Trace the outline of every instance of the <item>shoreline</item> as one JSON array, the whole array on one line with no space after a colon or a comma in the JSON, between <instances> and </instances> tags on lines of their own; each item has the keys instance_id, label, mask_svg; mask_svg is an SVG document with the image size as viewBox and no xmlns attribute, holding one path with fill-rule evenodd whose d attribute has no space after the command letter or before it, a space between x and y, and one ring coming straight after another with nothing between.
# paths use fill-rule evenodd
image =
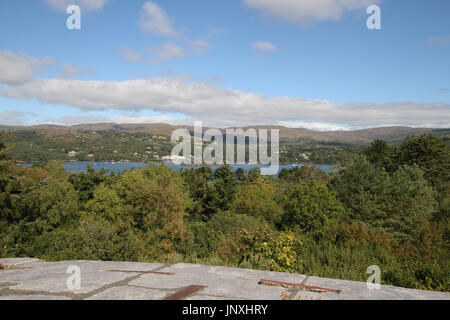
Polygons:
<instances>
[{"instance_id":1,"label":"shoreline","mask_svg":"<svg viewBox=\"0 0 450 320\"><path fill-rule=\"evenodd\" d=\"M47 160L50 161L54 161L64 163L98 163L111 164L130 163L134 163L157 164L163 164L170 163L174 165L184 166L189 167L203 167L218 166L227 165L225 164L175 164L173 162L163 161L155 161L149 162L145 161L123 160L117 161L109 160L99 161L93 160L95 161L87 160ZM319 165L326 166L335 166L338 164L326 163L311 163L299 162L295 163L289 162L281 162L277 165L290 165L295 166L299 165L306 166L315 166ZM30 165L34 165L31 163L19 160L15 160L14 162L15 164ZM260 163L256 164L250 164L246 163L242 164L235 163L231 164L232 165L247 165L249 166L254 165L258 166L259 165L265 165Z\"/></svg>"}]
</instances>

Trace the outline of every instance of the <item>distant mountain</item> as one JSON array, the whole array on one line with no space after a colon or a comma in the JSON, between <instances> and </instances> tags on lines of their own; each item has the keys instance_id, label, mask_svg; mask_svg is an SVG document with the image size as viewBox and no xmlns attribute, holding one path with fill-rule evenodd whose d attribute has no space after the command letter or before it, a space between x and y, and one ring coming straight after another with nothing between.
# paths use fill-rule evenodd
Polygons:
<instances>
[{"instance_id":1,"label":"distant mountain","mask_svg":"<svg viewBox=\"0 0 450 320\"><path fill-rule=\"evenodd\" d=\"M401 142L406 136L420 134L426 132L433 132L434 134L448 138L450 137L450 129L420 128L403 127L401 126L383 127L349 131L317 131L301 128L290 128L279 126L253 126L249 127L243 127L244 131L249 128L260 129L264 128L269 129L279 129L280 133L280 139L287 141L293 141L305 139L323 142L334 142L363 145L369 143L377 139L381 139L392 143ZM160 123L148 124L126 124L104 123L97 123L95 124L83 124L70 126L48 125L26 126L10 126L0 125L0 130L19 131L33 131L46 136L56 137L78 132L95 131L110 131L139 132L158 135L170 136L175 129L182 128L193 130L193 126L178 126Z\"/></svg>"}]
</instances>

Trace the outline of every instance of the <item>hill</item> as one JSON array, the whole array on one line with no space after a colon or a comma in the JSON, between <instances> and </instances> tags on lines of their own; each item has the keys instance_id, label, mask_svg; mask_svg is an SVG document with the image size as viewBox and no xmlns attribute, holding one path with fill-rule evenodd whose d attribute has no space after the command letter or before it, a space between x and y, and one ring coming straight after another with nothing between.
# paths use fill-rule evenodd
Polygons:
<instances>
[{"instance_id":1,"label":"hill","mask_svg":"<svg viewBox=\"0 0 450 320\"><path fill-rule=\"evenodd\" d=\"M173 145L170 141L170 136L175 129L184 128L193 131L193 127L187 126L176 126L162 123L148 124L131 124L98 123L69 126L48 125L28 126L0 126L0 130L5 130L11 132L11 136L7 142L15 145L12 154L14 159L26 162L40 162L49 160L108 161L160 161L162 157L170 155ZM278 129L280 133L280 162L285 163L300 162L325 163L332 164L345 161L353 153L377 139L385 140L390 144L395 144L403 140L406 136L429 132L444 137L444 140L449 141L450 129L417 128L403 127L387 127L348 131L315 131L302 128L290 128L279 126L254 126L253 129ZM243 127L244 131L251 127Z\"/></svg>"},{"instance_id":2,"label":"hill","mask_svg":"<svg viewBox=\"0 0 450 320\"><path fill-rule=\"evenodd\" d=\"M426 132L432 132L439 135L450 136L450 129L419 128L415 128L399 126L373 128L358 130L340 131L316 131L303 128L291 128L280 126L254 126L250 127L244 127L244 129L252 128L257 129L280 129L280 138L290 139L301 138L306 138L318 141L330 142L331 141L343 143L360 144L366 144L378 139L394 142L404 139L407 135L414 135ZM112 131L139 132L151 134L159 134L169 136L175 129L182 128L193 130L193 126L178 126L160 123L146 124L126 124L104 123L97 123L95 124L83 124L70 126L52 125L20 126L10 126L0 125L0 130L19 131L35 131L45 135L54 135L58 133L64 133L78 131Z\"/></svg>"}]
</instances>

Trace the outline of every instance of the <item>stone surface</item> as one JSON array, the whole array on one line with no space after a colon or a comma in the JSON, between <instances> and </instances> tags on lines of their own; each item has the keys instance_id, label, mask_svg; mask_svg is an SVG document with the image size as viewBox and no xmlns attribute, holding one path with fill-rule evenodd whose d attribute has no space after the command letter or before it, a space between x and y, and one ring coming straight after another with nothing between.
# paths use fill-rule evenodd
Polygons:
<instances>
[{"instance_id":1,"label":"stone surface","mask_svg":"<svg viewBox=\"0 0 450 320\"><path fill-rule=\"evenodd\" d=\"M103 287L136 275L131 273L113 272L108 270L131 270L148 271L156 268L162 266L162 264L132 263L126 262L112 262L78 261L47 262L38 261L21 268L15 268L4 270L0 270L0 283L5 282L17 282L18 284L14 286L9 286L12 290L35 291L42 291L50 293L86 294ZM78 266L81 271L81 285L80 289L71 291L67 289L67 279L70 275L67 271L69 266Z\"/></svg>"},{"instance_id":2,"label":"stone surface","mask_svg":"<svg viewBox=\"0 0 450 320\"><path fill-rule=\"evenodd\" d=\"M145 275L131 282L130 284L151 288L164 288L179 289L194 284L207 286L197 294L203 297L208 296L212 298L231 299L274 299L279 298L283 288L262 286L258 285L259 280L264 279L274 279L287 282L298 283L302 281L305 277L304 275L242 269L237 269L222 267L198 265L180 263L166 268L165 267L164 272L174 273L174 275L157 276L151 275Z\"/></svg>"},{"instance_id":3,"label":"stone surface","mask_svg":"<svg viewBox=\"0 0 450 320\"><path fill-rule=\"evenodd\" d=\"M115 287L111 288L87 298L87 300L158 300L162 299L170 293L166 291L150 289L136 287L130 286L125 286L121 287Z\"/></svg>"},{"instance_id":4,"label":"stone surface","mask_svg":"<svg viewBox=\"0 0 450 320\"><path fill-rule=\"evenodd\" d=\"M360 299L371 300L394 300L405 299L418 300L427 299L450 300L450 294L446 293L407 289L390 286L383 286L378 290L369 290L365 282L360 282L314 277L308 277L304 275L201 265L179 263L174 265L167 265L155 263L76 261L46 262L36 259L0 259L8 268L0 271L0 300L30 300L79 299L98 300L156 300L163 299L191 285L200 285L205 287L184 297L187 300L278 300L282 297L298 300ZM309 285L342 290L341 294L331 293L320 293L290 288L258 285L262 279ZM69 266L79 266L81 273L80 289L70 290L66 283L71 274L66 272Z\"/></svg>"},{"instance_id":5,"label":"stone surface","mask_svg":"<svg viewBox=\"0 0 450 320\"><path fill-rule=\"evenodd\" d=\"M0 300L70 300L70 298L61 296L56 296L38 295L9 295L5 296L0 296Z\"/></svg>"}]
</instances>

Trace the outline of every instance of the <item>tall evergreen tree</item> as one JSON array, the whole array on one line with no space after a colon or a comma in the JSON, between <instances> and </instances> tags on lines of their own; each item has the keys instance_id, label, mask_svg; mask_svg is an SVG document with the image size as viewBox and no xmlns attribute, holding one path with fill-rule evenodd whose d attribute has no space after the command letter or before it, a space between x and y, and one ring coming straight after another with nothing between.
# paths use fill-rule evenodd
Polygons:
<instances>
[{"instance_id":1,"label":"tall evergreen tree","mask_svg":"<svg viewBox=\"0 0 450 320\"><path fill-rule=\"evenodd\" d=\"M228 210L230 206L234 199L237 189L237 179L232 169L229 165L224 165L217 169L214 173L213 187L211 191L208 196L207 205L207 211L209 215L218 212L224 212Z\"/></svg>"},{"instance_id":2,"label":"tall evergreen tree","mask_svg":"<svg viewBox=\"0 0 450 320\"><path fill-rule=\"evenodd\" d=\"M368 148L364 150L364 154L369 161L377 167L384 167L388 165L389 161L390 149L386 142L387 141L379 140L374 140Z\"/></svg>"},{"instance_id":3,"label":"tall evergreen tree","mask_svg":"<svg viewBox=\"0 0 450 320\"><path fill-rule=\"evenodd\" d=\"M444 143L442 139L430 133L426 133L418 136L410 136L397 148L393 152L392 157L392 164L391 171L395 171L399 167L403 165L416 165L424 172L424 176L430 181L434 188L438 188L442 187L442 184L450 180L450 148Z\"/></svg>"}]
</instances>

